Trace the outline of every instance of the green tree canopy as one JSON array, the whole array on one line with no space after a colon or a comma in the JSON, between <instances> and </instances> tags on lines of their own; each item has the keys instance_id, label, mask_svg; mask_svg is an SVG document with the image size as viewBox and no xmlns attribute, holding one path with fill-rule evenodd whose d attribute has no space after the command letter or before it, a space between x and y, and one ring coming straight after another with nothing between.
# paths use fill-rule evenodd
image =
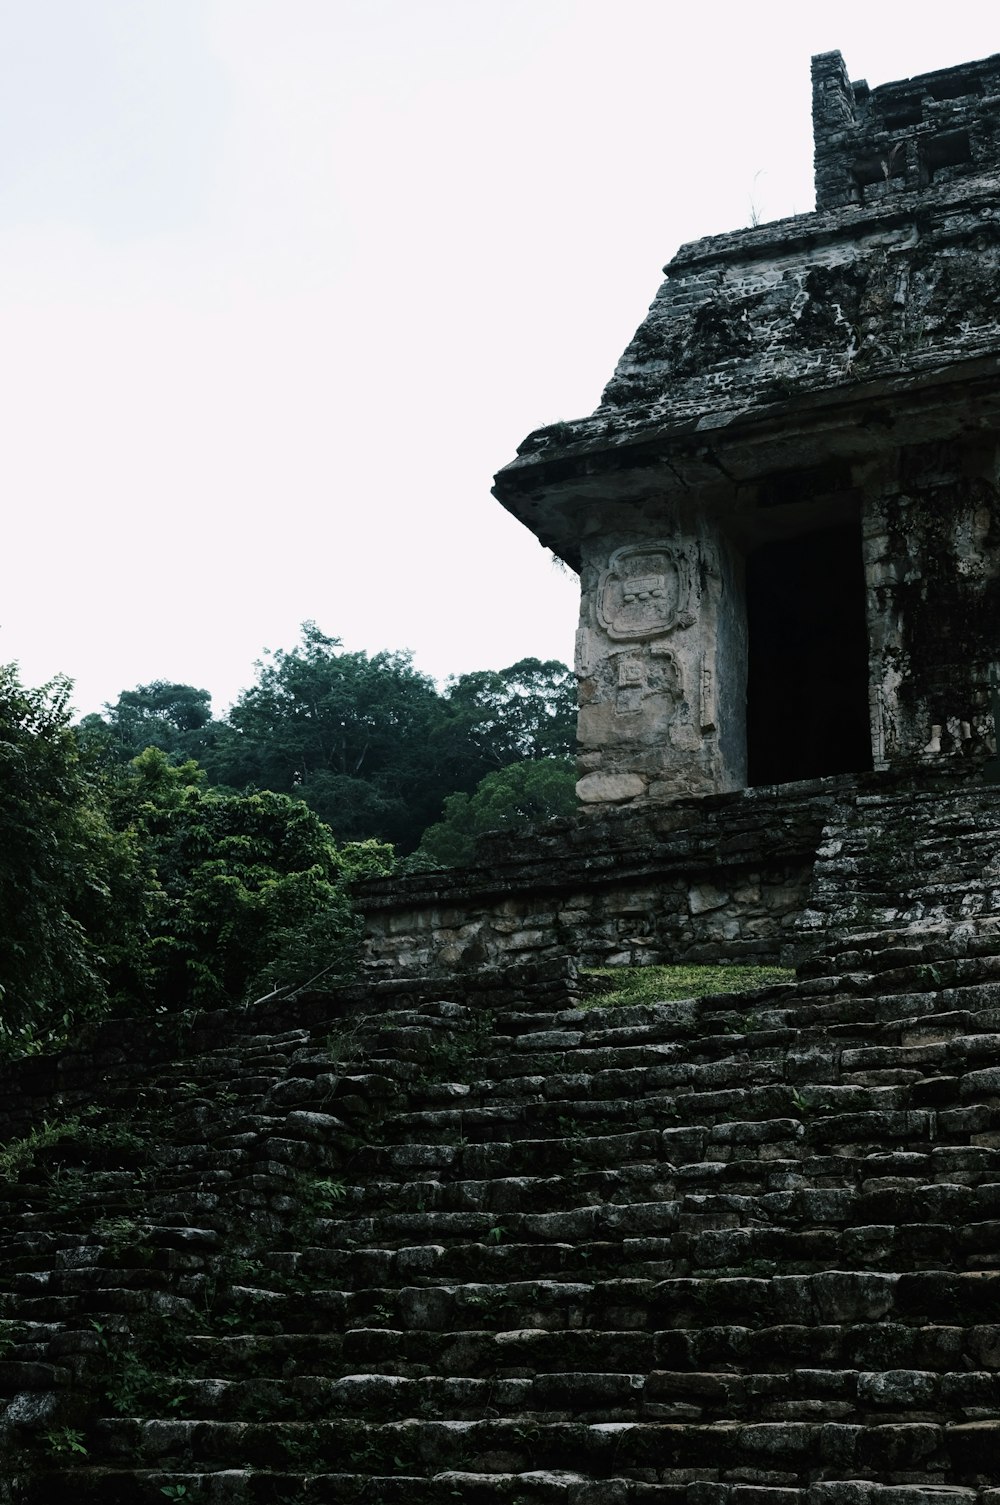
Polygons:
<instances>
[{"instance_id":1,"label":"green tree canopy","mask_svg":"<svg viewBox=\"0 0 1000 1505\"><path fill-rule=\"evenodd\" d=\"M104 717L94 714L84 717L79 727L84 742L106 751L119 762L126 762L153 744L180 760L199 756L210 742L215 725L212 721L210 692L189 685L163 681L155 682L122 692L114 704L104 704Z\"/></svg>"},{"instance_id":2,"label":"green tree canopy","mask_svg":"<svg viewBox=\"0 0 1000 1505\"><path fill-rule=\"evenodd\" d=\"M81 752L69 722L70 681L61 676L37 690L23 687L15 665L0 666L0 1035L23 1046L60 1034L76 1020L101 1013L117 991L133 984L135 955L143 929L146 888L140 857L132 835L113 829L102 779Z\"/></svg>"},{"instance_id":3,"label":"green tree canopy","mask_svg":"<svg viewBox=\"0 0 1000 1505\"><path fill-rule=\"evenodd\" d=\"M345 976L351 970L358 927L344 886L358 866L378 865L379 853L363 853L347 864L337 851L331 833L301 800L270 791L234 795L205 787L203 771L193 762L173 766L163 751L150 747L134 760L119 789L117 808L151 862L159 893L150 930L148 966L151 995L160 1006L216 1006L244 999L261 978L266 991L280 976L285 983L304 984L303 968Z\"/></svg>"},{"instance_id":4,"label":"green tree canopy","mask_svg":"<svg viewBox=\"0 0 1000 1505\"><path fill-rule=\"evenodd\" d=\"M482 761L493 768L504 767L516 761L571 754L575 744L576 720L576 686L574 674L561 662L526 658L501 671L478 671L449 679L446 691L447 702L460 729Z\"/></svg>"},{"instance_id":5,"label":"green tree canopy","mask_svg":"<svg viewBox=\"0 0 1000 1505\"><path fill-rule=\"evenodd\" d=\"M445 797L457 791L471 794L485 774L515 762L564 755L572 749L575 731L575 688L572 674L561 662L524 659L506 669L479 671L450 679L443 693L414 666L407 652L351 653L309 621L296 648L266 653L257 665L255 683L241 694L224 721L213 720L207 691L160 680L122 693L103 717L85 717L80 734L112 759L124 763L150 745L163 749L175 764L195 756L213 784L233 790L268 789L304 800L344 843L374 838L412 852L426 827L440 817Z\"/></svg>"},{"instance_id":6,"label":"green tree canopy","mask_svg":"<svg viewBox=\"0 0 1000 1505\"><path fill-rule=\"evenodd\" d=\"M239 697L227 718L231 732L204 760L212 779L234 787L254 786L300 795L330 826L339 841L373 837L411 847L428 821L437 813L448 786L432 755L437 733L445 712L433 681L413 668L409 653L346 653L313 623L305 623L299 648L267 654L257 667L257 682Z\"/></svg>"},{"instance_id":7,"label":"green tree canopy","mask_svg":"<svg viewBox=\"0 0 1000 1505\"><path fill-rule=\"evenodd\" d=\"M444 801L444 819L428 828L411 862L415 866L449 866L470 864L474 861L477 838L491 831L524 829L543 819L571 813L575 807L575 773L572 760L565 758L549 758L515 764L486 775L471 796L460 791Z\"/></svg>"}]
</instances>

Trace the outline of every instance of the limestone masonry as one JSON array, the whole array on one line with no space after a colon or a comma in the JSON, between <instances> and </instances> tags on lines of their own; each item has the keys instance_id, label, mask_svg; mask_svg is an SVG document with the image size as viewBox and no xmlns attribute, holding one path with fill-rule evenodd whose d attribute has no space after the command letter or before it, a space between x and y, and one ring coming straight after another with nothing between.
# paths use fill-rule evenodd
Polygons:
<instances>
[{"instance_id":1,"label":"limestone masonry","mask_svg":"<svg viewBox=\"0 0 1000 1505\"><path fill-rule=\"evenodd\" d=\"M1000 331L1000 56L878 88L850 83L839 52L812 60L817 211L685 245L666 268L666 279L591 417L534 432L496 479L495 495L582 577L578 642L580 797L588 805L660 800L825 775L988 760L995 747L988 667L1000 654L1000 511L997 507Z\"/></svg>"},{"instance_id":2,"label":"limestone masonry","mask_svg":"<svg viewBox=\"0 0 1000 1505\"><path fill-rule=\"evenodd\" d=\"M107 1019L63 1051L0 1064L0 1505L694 1505L1000 1505L1000 682L1000 520L997 509L1000 325L1000 57L868 91L830 53L814 60L817 213L684 247L593 417L534 434L496 482L500 499L581 572L581 815L481 842L476 866L361 884L367 931L361 982L332 994L292 994L214 1013ZM583 967L650 960L794 962L795 979L744 992L617 1007Z\"/></svg>"}]
</instances>

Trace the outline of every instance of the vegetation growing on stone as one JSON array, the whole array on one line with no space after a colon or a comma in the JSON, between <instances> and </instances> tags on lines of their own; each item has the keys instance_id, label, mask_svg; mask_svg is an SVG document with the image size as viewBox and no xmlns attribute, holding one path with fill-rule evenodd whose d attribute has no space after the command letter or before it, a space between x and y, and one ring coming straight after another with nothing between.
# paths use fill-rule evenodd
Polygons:
<instances>
[{"instance_id":1,"label":"vegetation growing on stone","mask_svg":"<svg viewBox=\"0 0 1000 1505\"><path fill-rule=\"evenodd\" d=\"M650 1004L727 993L741 993L792 981L795 974L791 968L738 964L678 965L602 968L586 969L584 976L598 986L591 1003L605 1007Z\"/></svg>"}]
</instances>

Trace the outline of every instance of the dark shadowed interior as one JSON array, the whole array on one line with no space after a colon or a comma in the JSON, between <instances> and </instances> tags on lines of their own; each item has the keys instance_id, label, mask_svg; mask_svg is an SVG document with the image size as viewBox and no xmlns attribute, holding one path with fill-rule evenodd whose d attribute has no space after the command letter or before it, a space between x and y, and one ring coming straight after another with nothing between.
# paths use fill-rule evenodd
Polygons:
<instances>
[{"instance_id":1,"label":"dark shadowed interior","mask_svg":"<svg viewBox=\"0 0 1000 1505\"><path fill-rule=\"evenodd\" d=\"M749 642L747 726L749 783L755 786L872 768L868 707L868 657L859 524L853 524L760 545L748 558L746 583Z\"/></svg>"}]
</instances>

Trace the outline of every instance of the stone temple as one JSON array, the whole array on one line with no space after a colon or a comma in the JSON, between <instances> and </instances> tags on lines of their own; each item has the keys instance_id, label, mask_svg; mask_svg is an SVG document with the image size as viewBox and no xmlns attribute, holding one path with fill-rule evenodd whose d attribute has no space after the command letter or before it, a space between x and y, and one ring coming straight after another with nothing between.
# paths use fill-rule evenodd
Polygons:
<instances>
[{"instance_id":1,"label":"stone temple","mask_svg":"<svg viewBox=\"0 0 1000 1505\"><path fill-rule=\"evenodd\" d=\"M582 579L578 643L580 799L587 805L633 804L838 774L982 764L995 752L989 665L1000 656L1000 192L1000 56L871 89L849 79L839 52L812 59L816 211L687 244L668 265L662 286L591 417L535 431L496 478L495 495Z\"/></svg>"},{"instance_id":2,"label":"stone temple","mask_svg":"<svg viewBox=\"0 0 1000 1505\"><path fill-rule=\"evenodd\" d=\"M817 212L684 247L592 418L535 433L496 481L499 498L581 574L581 812L522 832L485 836L470 868L406 873L357 886L367 930L359 981L327 992L304 987L210 1013L110 1017L65 1049L0 1064L0 1505L480 1505L1000 1505L1000 685L1000 519L996 504L1000 419L1000 57L874 89L850 82L838 53L814 59ZM749 992L689 972L676 999L655 970L647 1002L622 1005L587 968L653 963L768 963Z\"/></svg>"}]
</instances>

